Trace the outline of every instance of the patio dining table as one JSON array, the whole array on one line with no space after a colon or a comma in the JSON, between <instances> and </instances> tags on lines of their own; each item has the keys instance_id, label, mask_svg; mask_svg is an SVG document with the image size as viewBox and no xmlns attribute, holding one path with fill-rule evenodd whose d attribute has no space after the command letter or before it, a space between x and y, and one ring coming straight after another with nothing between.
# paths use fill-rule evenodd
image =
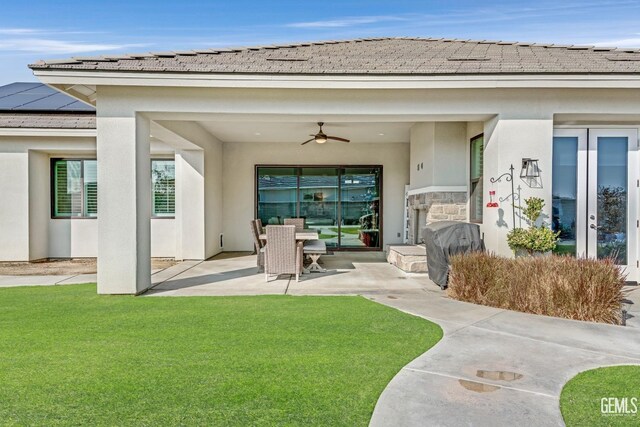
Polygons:
<instances>
[{"instance_id":1,"label":"patio dining table","mask_svg":"<svg viewBox=\"0 0 640 427\"><path fill-rule=\"evenodd\" d=\"M315 231L304 231L300 232L296 232L296 239L297 241L318 240L319 236L317 232ZM267 241L267 237L266 233L263 233L259 235L259 239L265 241Z\"/></svg>"}]
</instances>

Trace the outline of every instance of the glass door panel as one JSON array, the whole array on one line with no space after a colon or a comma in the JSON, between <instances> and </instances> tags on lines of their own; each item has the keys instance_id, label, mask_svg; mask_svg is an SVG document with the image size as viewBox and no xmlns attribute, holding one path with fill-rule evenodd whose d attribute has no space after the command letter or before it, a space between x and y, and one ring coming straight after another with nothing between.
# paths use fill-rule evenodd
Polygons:
<instances>
[{"instance_id":1,"label":"glass door panel","mask_svg":"<svg viewBox=\"0 0 640 427\"><path fill-rule=\"evenodd\" d=\"M586 231L588 256L600 259L605 258L612 258L624 269L628 280L637 280L637 229L636 222L638 218L636 181L638 177L637 152L638 135L636 129L590 129L588 145L587 227Z\"/></svg>"},{"instance_id":2,"label":"glass door panel","mask_svg":"<svg viewBox=\"0 0 640 427\"><path fill-rule=\"evenodd\" d=\"M307 227L318 231L320 237L328 247L339 247L338 192L339 194L338 175L339 170L334 168L308 167L300 169L299 189L300 212L299 217L305 218L305 223Z\"/></svg>"},{"instance_id":3,"label":"glass door panel","mask_svg":"<svg viewBox=\"0 0 640 427\"><path fill-rule=\"evenodd\" d=\"M577 184L578 170L578 136L555 136L553 142L552 189L552 230L560 233L558 244L554 252L558 254L567 254L573 256L577 256L577 196L578 188Z\"/></svg>"},{"instance_id":4,"label":"glass door panel","mask_svg":"<svg viewBox=\"0 0 640 427\"><path fill-rule=\"evenodd\" d=\"M344 248L380 248L380 168L343 168L341 175L340 187L341 191L341 212L340 245Z\"/></svg>"},{"instance_id":5,"label":"glass door panel","mask_svg":"<svg viewBox=\"0 0 640 427\"><path fill-rule=\"evenodd\" d=\"M627 264L627 206L628 202L627 173L627 161L628 139L624 137L598 137L597 191L597 258L614 257L618 264Z\"/></svg>"},{"instance_id":6,"label":"glass door panel","mask_svg":"<svg viewBox=\"0 0 640 427\"><path fill-rule=\"evenodd\" d=\"M257 170L257 218L261 219L264 225L273 224L271 225L283 224L285 218L297 217L297 192L298 182L297 169L290 167L259 167Z\"/></svg>"}]
</instances>

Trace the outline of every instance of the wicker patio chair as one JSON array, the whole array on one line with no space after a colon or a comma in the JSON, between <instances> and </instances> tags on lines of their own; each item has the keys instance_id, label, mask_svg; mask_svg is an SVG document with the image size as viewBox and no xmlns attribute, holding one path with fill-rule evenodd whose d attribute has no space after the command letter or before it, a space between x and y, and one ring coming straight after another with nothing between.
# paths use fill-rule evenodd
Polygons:
<instances>
[{"instance_id":1,"label":"wicker patio chair","mask_svg":"<svg viewBox=\"0 0 640 427\"><path fill-rule=\"evenodd\" d=\"M261 219L259 218L255 220L257 231L259 235L264 233L263 225Z\"/></svg>"},{"instance_id":2,"label":"wicker patio chair","mask_svg":"<svg viewBox=\"0 0 640 427\"><path fill-rule=\"evenodd\" d=\"M295 274L297 283L302 270L303 246L301 242L297 244L295 236L296 230L294 225L274 226L270 225L266 227L267 242L265 254L265 278L267 282L270 275Z\"/></svg>"},{"instance_id":3,"label":"wicker patio chair","mask_svg":"<svg viewBox=\"0 0 640 427\"><path fill-rule=\"evenodd\" d=\"M304 230L305 224L305 219L303 218L285 218L284 221L284 225L294 225L296 228L296 232L301 232Z\"/></svg>"},{"instance_id":4,"label":"wicker patio chair","mask_svg":"<svg viewBox=\"0 0 640 427\"><path fill-rule=\"evenodd\" d=\"M259 238L259 234L257 229L257 225L255 221L251 219L250 224L250 229L254 242L255 251L257 256L257 262L258 272L264 272L264 262L265 248L262 242Z\"/></svg>"}]
</instances>

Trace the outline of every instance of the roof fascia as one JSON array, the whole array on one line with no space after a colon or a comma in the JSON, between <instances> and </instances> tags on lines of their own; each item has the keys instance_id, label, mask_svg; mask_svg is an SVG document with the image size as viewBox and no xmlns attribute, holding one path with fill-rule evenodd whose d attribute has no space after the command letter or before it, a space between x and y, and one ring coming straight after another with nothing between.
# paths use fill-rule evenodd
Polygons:
<instances>
[{"instance_id":1,"label":"roof fascia","mask_svg":"<svg viewBox=\"0 0 640 427\"><path fill-rule=\"evenodd\" d=\"M97 133L96 129L72 129L50 128L0 128L0 136L26 136L59 137L96 137Z\"/></svg>"},{"instance_id":2,"label":"roof fascia","mask_svg":"<svg viewBox=\"0 0 640 427\"><path fill-rule=\"evenodd\" d=\"M243 88L342 89L437 89L494 88L640 88L640 73L632 74L522 74L496 75L446 75L440 76L408 75L314 75L236 74L109 72L100 71L35 70L34 74L44 83L62 89L65 85L112 86L182 87ZM96 101L85 98L85 102L91 103Z\"/></svg>"}]
</instances>

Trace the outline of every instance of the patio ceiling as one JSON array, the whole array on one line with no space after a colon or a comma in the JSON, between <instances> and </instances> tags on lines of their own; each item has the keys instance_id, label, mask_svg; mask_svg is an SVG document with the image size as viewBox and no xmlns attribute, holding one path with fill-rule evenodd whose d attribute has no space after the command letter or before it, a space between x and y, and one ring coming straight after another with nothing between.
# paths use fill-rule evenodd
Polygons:
<instances>
[{"instance_id":1,"label":"patio ceiling","mask_svg":"<svg viewBox=\"0 0 640 427\"><path fill-rule=\"evenodd\" d=\"M201 121L199 124L222 141L229 142L266 142L301 143L309 138L309 134L315 134L318 130L317 123L312 121L307 122L247 121ZM347 138L353 143L409 143L410 129L414 122L328 122L322 127L326 134Z\"/></svg>"}]
</instances>

